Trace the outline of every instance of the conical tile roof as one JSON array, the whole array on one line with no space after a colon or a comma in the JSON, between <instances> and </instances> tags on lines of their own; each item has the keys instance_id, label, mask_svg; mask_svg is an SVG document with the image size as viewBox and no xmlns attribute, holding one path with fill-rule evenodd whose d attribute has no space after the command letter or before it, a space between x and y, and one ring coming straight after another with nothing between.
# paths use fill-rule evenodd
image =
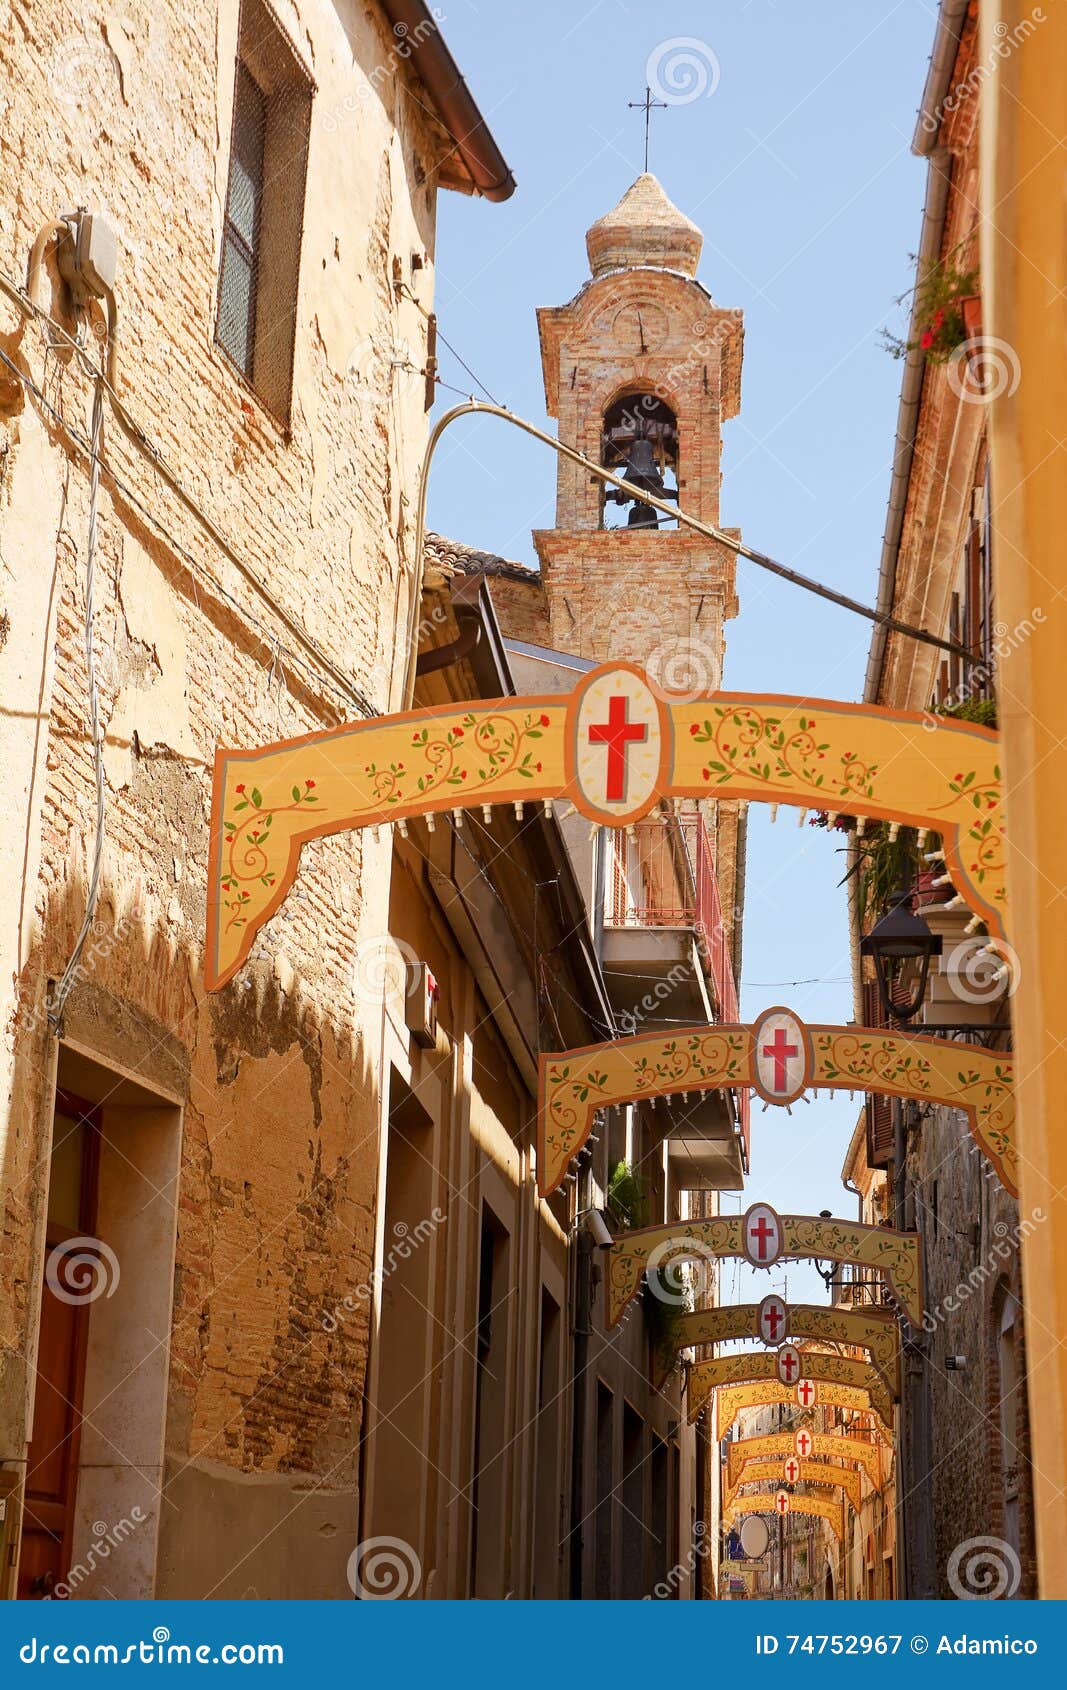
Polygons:
<instances>
[{"instance_id":1,"label":"conical tile roof","mask_svg":"<svg viewBox=\"0 0 1067 1690\"><path fill-rule=\"evenodd\" d=\"M593 224L586 236L590 265L594 276L621 269L651 265L695 275L703 243L702 231L670 201L655 175L647 172L637 178L616 206Z\"/></svg>"}]
</instances>

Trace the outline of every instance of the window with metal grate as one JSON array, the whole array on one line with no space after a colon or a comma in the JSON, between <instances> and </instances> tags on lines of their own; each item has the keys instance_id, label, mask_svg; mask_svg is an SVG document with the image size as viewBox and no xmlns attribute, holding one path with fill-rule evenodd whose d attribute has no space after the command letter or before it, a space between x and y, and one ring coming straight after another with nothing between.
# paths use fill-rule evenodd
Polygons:
<instances>
[{"instance_id":1,"label":"window with metal grate","mask_svg":"<svg viewBox=\"0 0 1067 1690\"><path fill-rule=\"evenodd\" d=\"M228 181L219 278L215 339L222 351L278 420L287 425L290 415L300 257L313 84L264 0L242 0L239 29Z\"/></svg>"}]
</instances>

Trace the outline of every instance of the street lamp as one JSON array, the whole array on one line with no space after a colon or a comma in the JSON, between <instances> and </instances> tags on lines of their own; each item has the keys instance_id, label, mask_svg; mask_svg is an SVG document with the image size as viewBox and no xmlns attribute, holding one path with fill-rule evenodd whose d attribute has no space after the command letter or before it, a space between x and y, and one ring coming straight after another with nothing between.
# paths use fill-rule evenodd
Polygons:
<instances>
[{"instance_id":1,"label":"street lamp","mask_svg":"<svg viewBox=\"0 0 1067 1690\"><path fill-rule=\"evenodd\" d=\"M880 999L887 1014L896 1021L909 1021L916 1015L924 1000L931 957L942 954L942 937L934 934L923 918L915 913L915 897L910 889L902 888L892 894L888 909L861 942L861 955L873 958Z\"/></svg>"},{"instance_id":2,"label":"street lamp","mask_svg":"<svg viewBox=\"0 0 1067 1690\"><path fill-rule=\"evenodd\" d=\"M832 1262L826 1268L820 1259L815 1259L813 1263L816 1271L822 1279L828 1293L832 1291L833 1284L837 1271L837 1264ZM825 1209L820 1212L820 1219L832 1219L832 1211Z\"/></svg>"}]
</instances>

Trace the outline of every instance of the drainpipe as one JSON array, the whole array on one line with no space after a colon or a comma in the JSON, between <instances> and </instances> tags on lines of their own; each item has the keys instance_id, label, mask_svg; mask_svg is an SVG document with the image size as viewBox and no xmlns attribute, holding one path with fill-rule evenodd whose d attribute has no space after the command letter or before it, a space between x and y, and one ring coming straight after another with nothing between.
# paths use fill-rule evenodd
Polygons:
<instances>
[{"instance_id":1,"label":"drainpipe","mask_svg":"<svg viewBox=\"0 0 1067 1690\"><path fill-rule=\"evenodd\" d=\"M927 78L912 143L912 153L928 159L929 167L916 271L919 281L940 256L952 165L950 152L938 144L942 107L949 89L970 0L942 0ZM880 568L876 608L882 614L891 615L895 597L897 564L914 450L926 360L920 348L907 354L897 421L893 469ZM869 652L864 695L866 702L878 702L888 634L884 625L876 624ZM913 301L908 340L917 340L920 326Z\"/></svg>"},{"instance_id":2,"label":"drainpipe","mask_svg":"<svg viewBox=\"0 0 1067 1690\"><path fill-rule=\"evenodd\" d=\"M574 1244L575 1255L572 1396L572 1464L570 1510L570 1596L572 1600L581 1600L583 1596L585 1456L588 1357L592 1309L592 1255L596 1246L586 1227L579 1221ZM579 1178L578 1213L591 1203L591 1172L587 1166Z\"/></svg>"}]
</instances>

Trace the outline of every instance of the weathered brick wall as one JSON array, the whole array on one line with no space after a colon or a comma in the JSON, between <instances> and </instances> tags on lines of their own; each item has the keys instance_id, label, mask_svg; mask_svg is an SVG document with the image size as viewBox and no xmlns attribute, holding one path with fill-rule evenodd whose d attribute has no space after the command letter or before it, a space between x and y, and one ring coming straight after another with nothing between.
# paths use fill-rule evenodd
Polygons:
<instances>
[{"instance_id":1,"label":"weathered brick wall","mask_svg":"<svg viewBox=\"0 0 1067 1690\"><path fill-rule=\"evenodd\" d=\"M1021 1299L1018 1205L994 1179L986 1179L984 1159L974 1150L966 1120L957 1112L936 1106L928 1113L910 1159L909 1174L915 1182L912 1223L922 1232L926 1281L928 1379L931 1426L931 1476L935 1565L940 1597L952 1597L947 1571L954 1549L976 1537L1006 1535L1001 1428L1002 1384L997 1351L1004 1294ZM1020 1383L1009 1401L1009 1423L1022 1460L1020 1479L1020 1552L1023 1595L1035 1595L1025 1371L1019 1322ZM946 1357L963 1356L963 1370L948 1369Z\"/></svg>"},{"instance_id":2,"label":"weathered brick wall","mask_svg":"<svg viewBox=\"0 0 1067 1690\"><path fill-rule=\"evenodd\" d=\"M307 847L297 892L266 930L241 978L209 1000L201 982L211 761L216 744L248 745L317 728L349 709L284 657L270 675L273 637L293 638L131 443L108 421L96 571L98 664L108 772L102 897L89 976L71 997L71 1020L118 1060L104 1025L110 1014L129 1030L123 1061L152 1074L165 1054L186 1087L167 1440L180 1505L182 1473L292 1474L353 1497L366 1330L362 1315L328 1336L321 1316L366 1276L372 1249L380 1008L352 994L359 944L387 928L388 843L346 836ZM236 0L215 7L59 5L9 7L0 34L5 109L0 127L0 179L5 184L0 266L21 284L31 242L45 220L78 203L103 212L119 231L120 385L131 408L242 559L377 707L388 706L398 574L410 563L413 479L425 436L422 379L388 369L391 347L406 343L420 365L424 320L392 291L392 262L430 305L438 134L413 96L377 7L282 0L277 15L315 80L290 435L279 428L212 345L237 25ZM0 1456L19 1461L25 1440L25 1359L32 1349L41 1265L35 1250L48 1146L39 1129L51 1047L42 1015L46 981L63 969L84 911L94 801L83 634L87 476L63 429L10 379L0 389L0 540L8 573L1 685L13 708L0 751L15 814L0 869L9 888L27 879L23 912L12 899L3 927L5 1257L0 1336L9 1353ZM40 330L0 298L0 345L45 388L51 406L84 430L90 392L81 371L46 352ZM290 1563L309 1583L273 1594L343 1594L348 1534ZM164 1510L163 1559L173 1594L199 1594L184 1522ZM50 266L45 305L62 315L64 295ZM195 1534L212 1530L210 1505Z\"/></svg>"}]
</instances>

